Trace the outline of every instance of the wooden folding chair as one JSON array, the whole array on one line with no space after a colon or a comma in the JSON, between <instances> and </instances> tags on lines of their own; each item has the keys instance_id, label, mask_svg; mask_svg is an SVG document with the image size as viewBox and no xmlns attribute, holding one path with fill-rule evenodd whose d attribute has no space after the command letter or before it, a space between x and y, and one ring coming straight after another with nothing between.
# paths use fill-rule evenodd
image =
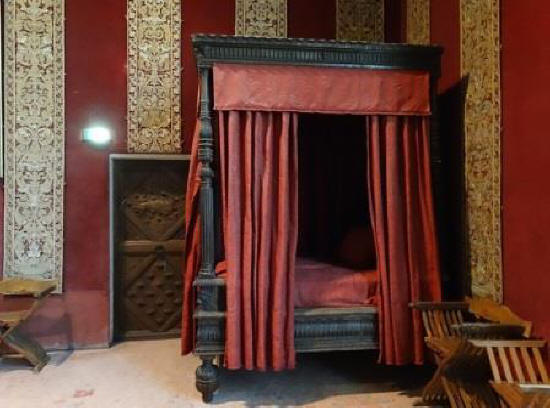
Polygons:
<instances>
[{"instance_id":1,"label":"wooden folding chair","mask_svg":"<svg viewBox=\"0 0 550 408\"><path fill-rule=\"evenodd\" d=\"M472 344L486 350L493 376L493 381L498 382L541 384L550 384L546 367L542 358L541 349L546 348L546 341L542 340L471 340Z\"/></svg>"},{"instance_id":2,"label":"wooden folding chair","mask_svg":"<svg viewBox=\"0 0 550 408\"><path fill-rule=\"evenodd\" d=\"M47 354L40 344L22 333L20 329L21 324L29 318L36 311L47 296L54 291L56 287L56 283L52 281L14 280L5 280L0 282L0 295L7 296L26 296L34 298L32 303L27 309L5 312L0 312L0 347L3 343L9 349L9 353L3 355L3 357L20 358L27 359L34 367L34 371L39 372L47 363L50 360Z\"/></svg>"},{"instance_id":3,"label":"wooden folding chair","mask_svg":"<svg viewBox=\"0 0 550 408\"><path fill-rule=\"evenodd\" d=\"M423 389L422 398L425 403L438 403L449 399L449 390L455 386L461 395L466 391L456 384L452 385L449 380L445 385L442 380L443 372L441 368L444 361L454 354L461 343L461 339L476 338L514 338L523 335L530 334L531 323L523 320L514 314L510 309L491 300L483 298L467 298L466 302L420 302L409 305L421 313L423 323L426 335L425 342L428 348L433 352L438 368L431 380ZM452 394L457 395L456 389Z\"/></svg>"},{"instance_id":4,"label":"wooden folding chair","mask_svg":"<svg viewBox=\"0 0 550 408\"><path fill-rule=\"evenodd\" d=\"M420 312L425 332L425 342L427 346L433 353L437 365L440 367L445 358L451 354L458 345L457 339L461 337L457 329L457 325L464 323L464 315L468 310L468 303L464 302L418 302L410 305L414 309ZM442 382L440 369L438 369L430 381L424 388L422 392L422 398L425 403L437 403L447 400L447 396Z\"/></svg>"},{"instance_id":5,"label":"wooden folding chair","mask_svg":"<svg viewBox=\"0 0 550 408\"><path fill-rule=\"evenodd\" d=\"M491 376L491 372L487 356L484 349L477 347L466 339L457 339L457 344L452 353L442 363L438 368L441 380L450 404L451 408L489 408L498 407L498 400L494 394L489 383Z\"/></svg>"},{"instance_id":6,"label":"wooden folding chair","mask_svg":"<svg viewBox=\"0 0 550 408\"><path fill-rule=\"evenodd\" d=\"M545 398L541 395L524 395L520 392L513 392L521 390L514 385L538 385L545 384L550 386L549 376L541 352L546 346L546 340L471 340L473 345L486 351L492 374L493 387L500 396L503 405L514 408L526 406L539 407L549 405L550 398ZM543 406L542 400L546 401ZM536 398L537 402L533 402Z\"/></svg>"}]
</instances>

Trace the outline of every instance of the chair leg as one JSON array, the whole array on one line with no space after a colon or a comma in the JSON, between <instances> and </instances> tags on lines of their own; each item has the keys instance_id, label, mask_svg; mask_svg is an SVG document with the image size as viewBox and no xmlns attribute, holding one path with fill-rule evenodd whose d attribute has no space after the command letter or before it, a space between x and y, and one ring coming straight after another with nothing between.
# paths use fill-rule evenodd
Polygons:
<instances>
[{"instance_id":1,"label":"chair leg","mask_svg":"<svg viewBox=\"0 0 550 408\"><path fill-rule=\"evenodd\" d=\"M202 361L202 365L197 368L196 373L196 387L199 392L201 392L203 402L207 403L211 402L213 398L213 394L219 387L219 378L218 367L212 363L214 358L215 357L210 356L206 357L201 357Z\"/></svg>"},{"instance_id":2,"label":"chair leg","mask_svg":"<svg viewBox=\"0 0 550 408\"><path fill-rule=\"evenodd\" d=\"M43 367L47 364L50 359L46 352L40 344L34 340L19 332L18 328L15 328L2 335L2 341L8 348L17 352L33 365L35 372L40 372Z\"/></svg>"}]
</instances>

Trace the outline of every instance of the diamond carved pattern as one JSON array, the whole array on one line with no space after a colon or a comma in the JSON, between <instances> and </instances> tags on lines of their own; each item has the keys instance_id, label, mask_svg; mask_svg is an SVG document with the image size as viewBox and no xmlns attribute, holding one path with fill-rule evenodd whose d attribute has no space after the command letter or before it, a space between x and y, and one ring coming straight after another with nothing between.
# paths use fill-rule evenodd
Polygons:
<instances>
[{"instance_id":1,"label":"diamond carved pattern","mask_svg":"<svg viewBox=\"0 0 550 408\"><path fill-rule=\"evenodd\" d=\"M145 259L136 258L127 260L129 269L135 278L125 284L125 303L127 312L132 314L132 318L140 322L140 326L154 332L164 332L178 326L181 318L182 291L181 272L179 265L179 257L168 257L159 254L150 256Z\"/></svg>"},{"instance_id":2,"label":"diamond carved pattern","mask_svg":"<svg viewBox=\"0 0 550 408\"><path fill-rule=\"evenodd\" d=\"M125 179L125 187L118 213L121 218L124 240L121 244L123 255L121 269L122 276L120 282L123 305L122 310L125 333L161 333L172 332L178 328L181 320L182 288L181 270L183 249L185 196L183 189L185 182L185 175L180 167L174 168L167 164L157 164L153 166L143 166L138 174L134 169L131 176Z\"/></svg>"}]
</instances>

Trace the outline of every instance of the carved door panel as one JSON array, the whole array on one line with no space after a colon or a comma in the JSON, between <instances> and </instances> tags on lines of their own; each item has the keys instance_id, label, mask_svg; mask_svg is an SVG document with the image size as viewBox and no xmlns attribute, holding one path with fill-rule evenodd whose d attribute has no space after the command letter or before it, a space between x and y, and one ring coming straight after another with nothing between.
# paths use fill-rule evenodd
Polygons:
<instances>
[{"instance_id":1,"label":"carved door panel","mask_svg":"<svg viewBox=\"0 0 550 408\"><path fill-rule=\"evenodd\" d=\"M182 274L184 246L184 224L185 190L188 166L187 161L134 161L119 167L116 207L117 217L117 257L115 276L115 337L119 340L123 339L156 338L178 336L181 317L182 295Z\"/></svg>"}]
</instances>

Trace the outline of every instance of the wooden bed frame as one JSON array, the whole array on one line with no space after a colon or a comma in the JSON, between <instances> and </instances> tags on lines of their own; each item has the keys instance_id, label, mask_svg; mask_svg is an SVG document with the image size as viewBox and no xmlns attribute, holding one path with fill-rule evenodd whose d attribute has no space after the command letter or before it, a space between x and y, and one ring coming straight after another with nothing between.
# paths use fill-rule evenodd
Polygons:
<instances>
[{"instance_id":1,"label":"wooden bed frame","mask_svg":"<svg viewBox=\"0 0 550 408\"><path fill-rule=\"evenodd\" d=\"M196 385L205 402L211 401L213 394L219 387L218 368L214 363L214 358L223 356L225 343L224 334L225 313L224 280L217 277L214 271L217 251L220 247L219 228L215 198L218 194L215 189L214 130L212 115L212 68L214 63L299 65L384 70L426 71L430 73L430 92L433 117L430 132L435 202L438 209L440 185L440 162L436 99L437 83L440 73L441 47L398 44L369 44L353 42L324 41L305 39L284 39L223 36L198 34L192 38L201 84L200 109L201 129L197 159L202 163L200 197L202 259L199 273L194 282L197 295L194 317L197 327L194 352L202 361L196 372ZM295 309L295 348L298 353L346 350L378 350L378 313L376 307L354 307L348 308Z\"/></svg>"}]
</instances>

